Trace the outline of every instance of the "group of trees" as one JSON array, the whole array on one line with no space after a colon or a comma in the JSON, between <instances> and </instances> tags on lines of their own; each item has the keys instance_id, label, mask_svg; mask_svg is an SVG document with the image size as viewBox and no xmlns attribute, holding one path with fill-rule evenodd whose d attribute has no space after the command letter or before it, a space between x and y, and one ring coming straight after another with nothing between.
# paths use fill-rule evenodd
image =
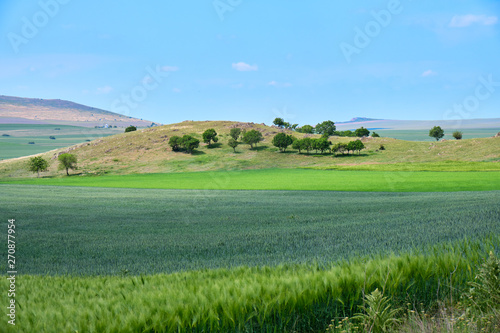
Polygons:
<instances>
[{"instance_id":1,"label":"group of trees","mask_svg":"<svg viewBox=\"0 0 500 333\"><path fill-rule=\"evenodd\" d=\"M74 154L64 153L59 155L58 159L59 163L59 170L66 170L66 173L69 177L69 169L76 170L77 168L77 158ZM28 161L28 170L32 172L36 172L40 178L40 172L46 171L49 166L49 162L41 156L37 156L32 158Z\"/></svg>"},{"instance_id":2,"label":"group of trees","mask_svg":"<svg viewBox=\"0 0 500 333\"><path fill-rule=\"evenodd\" d=\"M256 130L243 131L239 128L233 128L230 132L230 138L228 141L228 145L236 152L236 147L240 144L239 139L244 143L249 145L253 149L263 138L262 133ZM183 137L173 136L169 139L169 144L173 151L184 151L192 154L194 150L199 147L200 141L192 136L188 135L184 135ZM207 129L202 135L203 141L208 144L209 148L214 143L218 142L217 132L213 129Z\"/></svg>"},{"instance_id":3,"label":"group of trees","mask_svg":"<svg viewBox=\"0 0 500 333\"><path fill-rule=\"evenodd\" d=\"M429 136L435 138L437 142L438 140L444 137L444 130L439 126L434 126L429 132ZM460 131L454 131L452 134L453 137L457 140L461 140L463 136L463 133Z\"/></svg>"},{"instance_id":4,"label":"group of trees","mask_svg":"<svg viewBox=\"0 0 500 333\"><path fill-rule=\"evenodd\" d=\"M192 136L190 135L185 135L181 137L177 136L172 136L169 141L169 145L170 145L173 151L179 151L183 150L190 154L192 154L194 150L195 149L199 147L200 141Z\"/></svg>"},{"instance_id":5,"label":"group of trees","mask_svg":"<svg viewBox=\"0 0 500 333\"><path fill-rule=\"evenodd\" d=\"M324 137L327 138L331 136L352 137L362 137L370 135L370 131L363 127L359 128L354 131L349 130L343 131L337 131L334 121L329 120L319 123L314 127L310 125L303 125L302 127L298 127L298 124L289 125L291 124L284 121L283 118L275 118L273 124L280 128L284 128L293 130L300 133L311 134L320 134ZM379 135L373 132L372 137L379 137Z\"/></svg>"},{"instance_id":6,"label":"group of trees","mask_svg":"<svg viewBox=\"0 0 500 333\"><path fill-rule=\"evenodd\" d=\"M283 153L290 145L294 149L298 150L299 154L303 151L307 151L308 154L312 149L323 154L326 151L330 151L336 153L340 153L344 154L346 151L349 155L349 151L358 151L358 154L365 146L361 140L350 141L348 144L338 143L330 147L332 143L325 137L317 138L307 138L299 139L284 133L278 133L273 137L272 144L277 147Z\"/></svg>"}]
</instances>

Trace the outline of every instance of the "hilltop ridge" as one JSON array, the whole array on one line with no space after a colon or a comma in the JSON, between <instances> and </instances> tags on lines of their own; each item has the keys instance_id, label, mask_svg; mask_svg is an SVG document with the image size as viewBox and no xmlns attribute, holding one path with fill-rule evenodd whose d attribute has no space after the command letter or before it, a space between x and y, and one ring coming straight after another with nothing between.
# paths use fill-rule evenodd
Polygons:
<instances>
[{"instance_id":1,"label":"hilltop ridge","mask_svg":"<svg viewBox=\"0 0 500 333\"><path fill-rule=\"evenodd\" d=\"M132 125L142 127L150 126L153 121L144 120L100 109L65 100L55 99L28 98L0 95L0 123L41 123L82 126L87 127L102 126L106 124L120 127Z\"/></svg>"}]
</instances>

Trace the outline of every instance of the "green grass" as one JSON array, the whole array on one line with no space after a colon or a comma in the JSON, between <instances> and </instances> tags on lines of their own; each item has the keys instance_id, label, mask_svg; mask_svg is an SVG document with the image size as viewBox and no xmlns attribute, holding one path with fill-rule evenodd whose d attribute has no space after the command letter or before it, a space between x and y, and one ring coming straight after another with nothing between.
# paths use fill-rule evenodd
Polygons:
<instances>
[{"instance_id":1,"label":"green grass","mask_svg":"<svg viewBox=\"0 0 500 333\"><path fill-rule=\"evenodd\" d=\"M319 190L352 191L405 192L462 191L481 191L500 190L500 172L496 171L488 172L437 172L375 171L347 171L300 169L259 169L257 170L205 172L159 174L112 175L108 176L77 176L57 178L3 179L0 183L9 184L57 185L70 186L101 187L132 188L180 189L279 190Z\"/></svg>"},{"instance_id":2,"label":"green grass","mask_svg":"<svg viewBox=\"0 0 500 333\"><path fill-rule=\"evenodd\" d=\"M165 275L127 276L44 276L22 275L16 277L16 328L3 323L3 330L9 332L233 332L324 332L331 319L348 316L357 311L364 289L367 294L376 288L383 289L394 305L399 306L407 302L420 309L428 309L438 301L449 299L451 290L455 299L464 291L476 272L476 267L491 249L500 245L498 236L478 242L457 242L450 246L436 246L422 253L409 253L398 256L391 255L351 260L323 267L315 265L286 265L256 268L242 267L230 269L202 270ZM0 284L2 290L9 290L8 280L2 277ZM6 293L2 293L1 303L7 304Z\"/></svg>"},{"instance_id":3,"label":"green grass","mask_svg":"<svg viewBox=\"0 0 500 333\"><path fill-rule=\"evenodd\" d=\"M335 170L346 171L350 170L363 171L406 171L404 172L413 171L447 171L458 172L481 171L500 171L500 162L484 162L462 161L441 161L443 162L421 163L404 163L406 162L387 164L368 164L346 165L338 165L323 167L310 167L310 169L325 170Z\"/></svg>"},{"instance_id":4,"label":"green grass","mask_svg":"<svg viewBox=\"0 0 500 333\"><path fill-rule=\"evenodd\" d=\"M213 191L97 188L13 185L1 185L0 190L0 216L6 219L15 218L17 225L16 231L18 271L25 274L119 274L126 269L134 274L148 274L184 270L245 265L256 266L286 263L329 262L358 255L399 251L460 239L465 235L472 239L500 233L500 192L406 193L376 193L305 191ZM6 261L0 261L0 271L7 271ZM6 257L7 246L0 248L0 256Z\"/></svg>"},{"instance_id":5,"label":"green grass","mask_svg":"<svg viewBox=\"0 0 500 333\"><path fill-rule=\"evenodd\" d=\"M100 129L63 125L55 125L49 124L45 125L31 124L0 124L0 160L14 158L46 152L52 150L69 146L89 140L94 140L98 138L118 133L123 131L123 129ZM48 138L54 135L55 140ZM36 144L27 144L31 141ZM4 133L11 136L3 136ZM60 130L55 130L55 128L60 128Z\"/></svg>"}]
</instances>

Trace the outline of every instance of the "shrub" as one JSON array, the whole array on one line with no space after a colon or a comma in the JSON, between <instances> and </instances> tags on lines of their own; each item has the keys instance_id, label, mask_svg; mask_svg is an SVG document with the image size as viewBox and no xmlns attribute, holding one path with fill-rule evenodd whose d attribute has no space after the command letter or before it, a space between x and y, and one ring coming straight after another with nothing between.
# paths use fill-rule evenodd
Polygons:
<instances>
[{"instance_id":1,"label":"shrub","mask_svg":"<svg viewBox=\"0 0 500 333\"><path fill-rule=\"evenodd\" d=\"M169 140L169 144L171 147L173 151L179 151L181 146L182 142L181 138L178 136L172 136Z\"/></svg>"},{"instance_id":2,"label":"shrub","mask_svg":"<svg viewBox=\"0 0 500 333\"><path fill-rule=\"evenodd\" d=\"M382 143L379 148L379 150L385 150L386 149L384 145Z\"/></svg>"},{"instance_id":3,"label":"shrub","mask_svg":"<svg viewBox=\"0 0 500 333\"><path fill-rule=\"evenodd\" d=\"M380 135L378 133L374 132L373 131L371 136L374 137L380 137Z\"/></svg>"},{"instance_id":4,"label":"shrub","mask_svg":"<svg viewBox=\"0 0 500 333\"><path fill-rule=\"evenodd\" d=\"M55 140L56 138L53 136L49 136L49 139Z\"/></svg>"},{"instance_id":5,"label":"shrub","mask_svg":"<svg viewBox=\"0 0 500 333\"><path fill-rule=\"evenodd\" d=\"M132 126L128 126L125 130L125 133L135 131L137 130L137 127L130 125Z\"/></svg>"},{"instance_id":6,"label":"shrub","mask_svg":"<svg viewBox=\"0 0 500 333\"><path fill-rule=\"evenodd\" d=\"M462 135L463 135L461 131L454 131L452 135L456 140L460 140L462 139Z\"/></svg>"}]
</instances>

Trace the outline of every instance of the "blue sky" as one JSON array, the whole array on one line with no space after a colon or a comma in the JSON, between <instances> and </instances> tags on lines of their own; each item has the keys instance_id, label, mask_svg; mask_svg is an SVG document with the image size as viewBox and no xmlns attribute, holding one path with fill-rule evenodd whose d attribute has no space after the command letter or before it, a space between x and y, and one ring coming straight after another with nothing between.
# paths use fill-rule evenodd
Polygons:
<instances>
[{"instance_id":1,"label":"blue sky","mask_svg":"<svg viewBox=\"0 0 500 333\"><path fill-rule=\"evenodd\" d=\"M414 1L300 1L218 0L121 2L54 0L28 1L0 0L0 94L26 97L59 98L162 123L171 123L186 120L233 120L271 123L275 117L282 117L291 123L314 124L327 119L337 122L360 116L375 118L419 120L500 117L500 2L476 0Z\"/></svg>"}]
</instances>

